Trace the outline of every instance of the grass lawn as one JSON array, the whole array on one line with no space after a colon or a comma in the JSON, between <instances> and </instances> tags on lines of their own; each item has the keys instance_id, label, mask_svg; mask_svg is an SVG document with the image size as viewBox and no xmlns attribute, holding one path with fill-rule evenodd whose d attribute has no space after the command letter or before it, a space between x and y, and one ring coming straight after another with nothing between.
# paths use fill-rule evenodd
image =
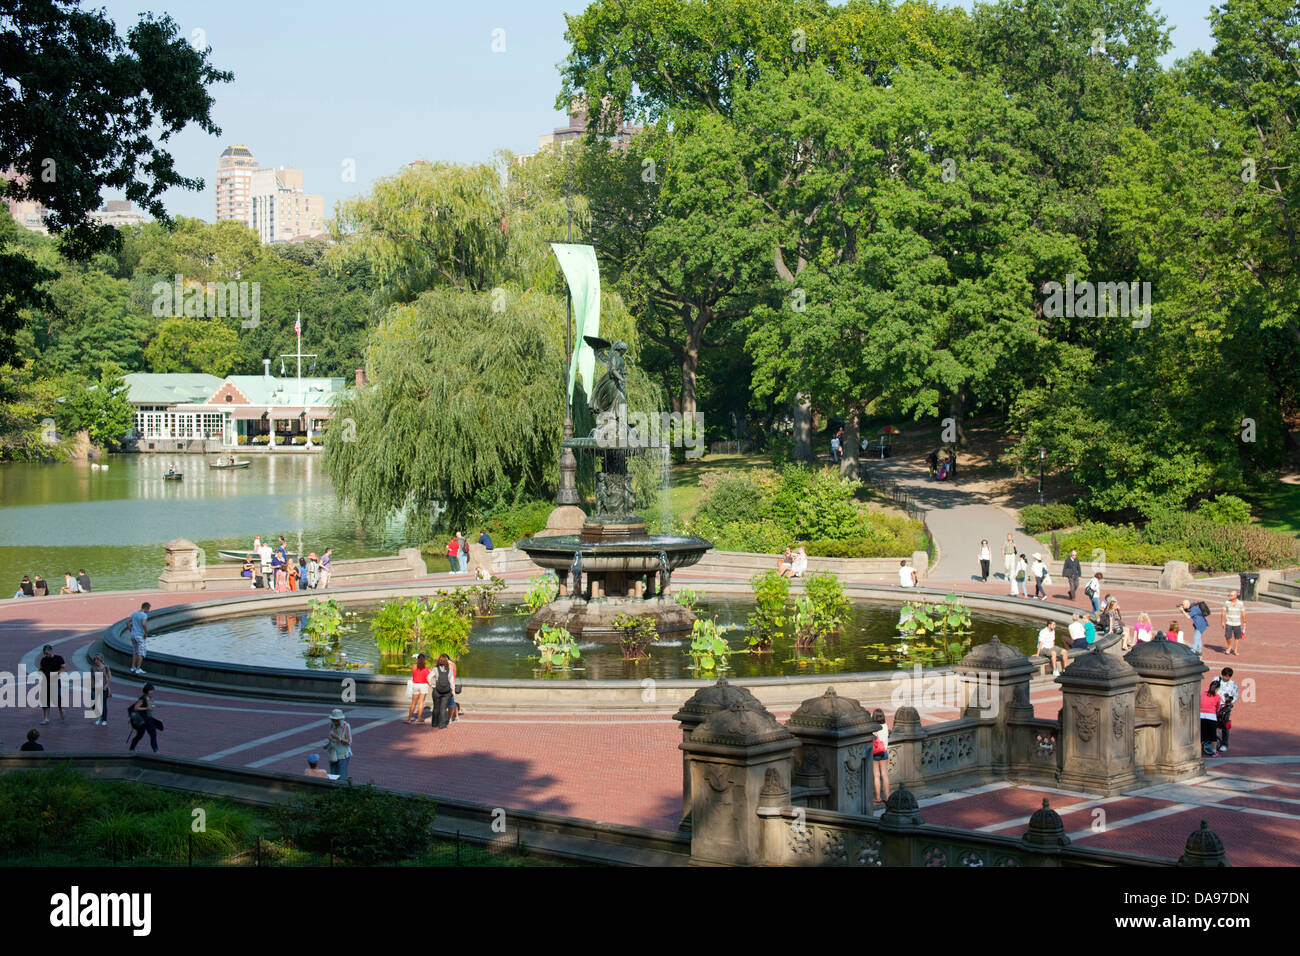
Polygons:
<instances>
[{"instance_id":1,"label":"grass lawn","mask_svg":"<svg viewBox=\"0 0 1300 956\"><path fill-rule=\"evenodd\" d=\"M1268 489L1251 495L1250 500L1256 508L1261 524L1272 530L1294 534L1300 534L1300 483L1294 484L1278 482Z\"/></svg>"}]
</instances>

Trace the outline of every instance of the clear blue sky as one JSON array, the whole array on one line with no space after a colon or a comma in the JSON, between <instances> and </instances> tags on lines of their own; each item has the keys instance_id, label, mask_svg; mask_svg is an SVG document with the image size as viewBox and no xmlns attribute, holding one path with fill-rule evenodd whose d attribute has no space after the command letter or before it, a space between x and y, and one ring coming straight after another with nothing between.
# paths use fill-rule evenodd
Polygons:
<instances>
[{"instance_id":1,"label":"clear blue sky","mask_svg":"<svg viewBox=\"0 0 1300 956\"><path fill-rule=\"evenodd\" d=\"M188 38L201 29L217 66L234 72L234 82L214 87L214 116L222 137L187 129L170 146L182 174L205 179L204 192L171 191L165 199L170 213L214 219L213 181L217 158L226 144L248 145L261 165L302 168L306 192L323 193L328 216L336 201L365 191L371 182L416 159L472 162L485 160L499 147L526 154L536 150L537 137L566 121L554 105L559 89L558 65L566 55L564 12L583 10L587 0L472 0L468 2L401 0L315 0L98 0L123 33L143 10L170 14ZM1210 46L1209 0L1162 0L1157 4L1175 30L1173 59ZM356 182L342 180L343 162L355 160ZM504 30L504 52L493 52L493 30Z\"/></svg>"}]
</instances>

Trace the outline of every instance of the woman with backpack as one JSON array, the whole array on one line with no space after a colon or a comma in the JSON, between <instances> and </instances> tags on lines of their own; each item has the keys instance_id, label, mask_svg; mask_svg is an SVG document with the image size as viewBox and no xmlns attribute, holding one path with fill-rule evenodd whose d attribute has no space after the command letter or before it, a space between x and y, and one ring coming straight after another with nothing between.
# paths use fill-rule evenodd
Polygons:
<instances>
[{"instance_id":1,"label":"woman with backpack","mask_svg":"<svg viewBox=\"0 0 1300 956\"><path fill-rule=\"evenodd\" d=\"M456 674L455 665L445 653L440 655L431 675L433 712L431 723L432 729L445 729L450 721L450 711L453 700Z\"/></svg>"},{"instance_id":2,"label":"woman with backpack","mask_svg":"<svg viewBox=\"0 0 1300 956\"><path fill-rule=\"evenodd\" d=\"M875 786L876 799L883 803L889 798L890 793L888 775L888 727L884 713L878 708L873 711L871 719L880 725L880 729L876 732L872 745L872 763Z\"/></svg>"},{"instance_id":3,"label":"woman with backpack","mask_svg":"<svg viewBox=\"0 0 1300 956\"><path fill-rule=\"evenodd\" d=\"M148 734L153 752L158 753L156 732L162 729L162 724L151 715L155 706L152 700L152 694L156 688L150 683L146 683L139 698L127 708L131 726L135 731L135 737L130 743L129 749L133 752L144 735Z\"/></svg>"}]
</instances>

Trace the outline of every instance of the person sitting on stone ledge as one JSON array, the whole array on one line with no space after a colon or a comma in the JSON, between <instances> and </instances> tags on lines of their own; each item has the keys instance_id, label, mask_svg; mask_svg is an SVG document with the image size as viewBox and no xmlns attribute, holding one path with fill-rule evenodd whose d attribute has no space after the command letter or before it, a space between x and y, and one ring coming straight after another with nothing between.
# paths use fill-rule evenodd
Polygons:
<instances>
[{"instance_id":1,"label":"person sitting on stone ledge","mask_svg":"<svg viewBox=\"0 0 1300 956\"><path fill-rule=\"evenodd\" d=\"M803 576L807 569L807 556L805 547L801 546L795 550L790 566L790 577L794 578L798 578Z\"/></svg>"},{"instance_id":2,"label":"person sitting on stone ledge","mask_svg":"<svg viewBox=\"0 0 1300 956\"><path fill-rule=\"evenodd\" d=\"M783 577L791 577L793 561L793 548L787 547L782 556L778 559L777 568L779 575Z\"/></svg>"},{"instance_id":3,"label":"person sitting on stone ledge","mask_svg":"<svg viewBox=\"0 0 1300 956\"><path fill-rule=\"evenodd\" d=\"M1038 633L1037 650L1039 655L1048 658L1053 668L1052 677L1059 676L1061 671L1068 665L1068 652L1056 645L1056 623L1052 620ZM1058 654L1060 655L1060 664L1056 663Z\"/></svg>"}]
</instances>

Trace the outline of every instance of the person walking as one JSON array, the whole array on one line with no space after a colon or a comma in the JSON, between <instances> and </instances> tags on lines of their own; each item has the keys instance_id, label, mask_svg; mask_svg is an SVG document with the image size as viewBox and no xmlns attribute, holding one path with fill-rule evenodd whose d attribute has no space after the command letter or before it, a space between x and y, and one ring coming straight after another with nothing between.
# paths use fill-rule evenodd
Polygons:
<instances>
[{"instance_id":1,"label":"person walking","mask_svg":"<svg viewBox=\"0 0 1300 956\"><path fill-rule=\"evenodd\" d=\"M151 683L146 683L139 698L128 707L128 715L131 727L135 730L135 737L130 743L129 749L133 751L147 732L153 752L158 753L157 731L163 728L151 712L156 707L151 697L155 689Z\"/></svg>"},{"instance_id":2,"label":"person walking","mask_svg":"<svg viewBox=\"0 0 1300 956\"><path fill-rule=\"evenodd\" d=\"M309 585L308 566L306 557L299 556L298 561L297 584L297 590L302 591L308 590Z\"/></svg>"},{"instance_id":3,"label":"person walking","mask_svg":"<svg viewBox=\"0 0 1300 956\"><path fill-rule=\"evenodd\" d=\"M1239 599L1237 590L1232 590L1221 611L1221 621L1224 627L1224 632L1228 655L1239 656L1239 645L1244 636L1245 610L1245 603Z\"/></svg>"},{"instance_id":4,"label":"person walking","mask_svg":"<svg viewBox=\"0 0 1300 956\"><path fill-rule=\"evenodd\" d=\"M48 644L43 647L39 667L42 677L41 692L42 725L49 724L49 710L51 700L55 702L61 720L65 718L62 706L61 692L62 688L59 676L65 671L65 661L63 657L54 653L52 646Z\"/></svg>"},{"instance_id":5,"label":"person walking","mask_svg":"<svg viewBox=\"0 0 1300 956\"><path fill-rule=\"evenodd\" d=\"M101 655L95 655L92 661L91 673L92 677L92 685L95 689L95 702L94 709L97 714L96 726L108 726L107 713L108 701L112 697L111 686L111 670Z\"/></svg>"},{"instance_id":6,"label":"person walking","mask_svg":"<svg viewBox=\"0 0 1300 956\"><path fill-rule=\"evenodd\" d=\"M1220 703L1218 714L1218 729L1219 739L1218 752L1223 752L1228 750L1229 733L1231 728L1231 715L1233 706L1238 698L1238 688L1233 678L1234 670L1230 667L1226 667L1221 670L1219 691Z\"/></svg>"},{"instance_id":7,"label":"person walking","mask_svg":"<svg viewBox=\"0 0 1300 956\"><path fill-rule=\"evenodd\" d=\"M1185 598L1180 605L1183 614L1191 621L1193 630L1192 649L1199 657L1202 653L1202 644L1203 636L1209 625L1207 619L1210 613L1208 604L1202 601L1193 602Z\"/></svg>"},{"instance_id":8,"label":"person walking","mask_svg":"<svg viewBox=\"0 0 1300 956\"><path fill-rule=\"evenodd\" d=\"M1069 583L1068 599L1072 602L1075 597L1081 575L1081 566L1077 554L1077 549L1072 549L1063 565L1063 575Z\"/></svg>"},{"instance_id":9,"label":"person walking","mask_svg":"<svg viewBox=\"0 0 1300 956\"><path fill-rule=\"evenodd\" d=\"M332 575L332 547L327 547L321 556L320 565L320 587L325 588L329 586L330 579Z\"/></svg>"},{"instance_id":10,"label":"person walking","mask_svg":"<svg viewBox=\"0 0 1300 956\"><path fill-rule=\"evenodd\" d=\"M872 745L872 765L876 796L876 800L883 804L887 801L890 795L890 788L888 776L888 725L883 710L876 708L870 718L880 726L874 737Z\"/></svg>"},{"instance_id":11,"label":"person walking","mask_svg":"<svg viewBox=\"0 0 1300 956\"><path fill-rule=\"evenodd\" d=\"M407 724L422 722L424 704L429 692L430 669L427 665L425 654L419 653L411 674L411 705L408 714Z\"/></svg>"},{"instance_id":12,"label":"person walking","mask_svg":"<svg viewBox=\"0 0 1300 956\"><path fill-rule=\"evenodd\" d=\"M991 550L987 539L982 539L978 558L980 569L981 578L983 582L987 582L990 573L991 555Z\"/></svg>"},{"instance_id":13,"label":"person walking","mask_svg":"<svg viewBox=\"0 0 1300 956\"><path fill-rule=\"evenodd\" d=\"M1091 602L1093 615L1099 613L1101 609L1101 591L1103 576L1102 572L1096 572L1085 586L1084 590Z\"/></svg>"},{"instance_id":14,"label":"person walking","mask_svg":"<svg viewBox=\"0 0 1300 956\"><path fill-rule=\"evenodd\" d=\"M351 747L352 733L343 711L336 707L329 715L330 727L326 743L329 756L329 773L341 780L348 780L348 765L353 754Z\"/></svg>"},{"instance_id":15,"label":"person walking","mask_svg":"<svg viewBox=\"0 0 1300 956\"><path fill-rule=\"evenodd\" d=\"M456 573L458 570L458 564L459 540L458 535L453 535L449 540L446 549L446 553L448 560L450 573Z\"/></svg>"},{"instance_id":16,"label":"person walking","mask_svg":"<svg viewBox=\"0 0 1300 956\"><path fill-rule=\"evenodd\" d=\"M1014 582L1018 552L1012 533L1008 533L1001 550L1006 580L1011 583L1010 590L1011 595L1015 594Z\"/></svg>"},{"instance_id":17,"label":"person walking","mask_svg":"<svg viewBox=\"0 0 1300 956\"><path fill-rule=\"evenodd\" d=\"M1020 554L1016 562L1012 593L1013 597L1016 593L1014 587L1018 585L1021 597L1028 598L1027 589L1027 583L1029 570L1029 566L1026 555Z\"/></svg>"},{"instance_id":18,"label":"person walking","mask_svg":"<svg viewBox=\"0 0 1300 956\"><path fill-rule=\"evenodd\" d=\"M454 692L455 682L455 666L447 654L440 654L432 674L432 698L433 712L430 725L434 729L445 729L450 721L450 707Z\"/></svg>"},{"instance_id":19,"label":"person walking","mask_svg":"<svg viewBox=\"0 0 1300 956\"><path fill-rule=\"evenodd\" d=\"M1046 593L1044 585L1044 580L1047 574L1047 568L1042 559L1041 554L1036 552L1032 557L1032 562L1030 566L1030 570L1035 583L1035 598L1039 600L1046 600Z\"/></svg>"},{"instance_id":20,"label":"person walking","mask_svg":"<svg viewBox=\"0 0 1300 956\"><path fill-rule=\"evenodd\" d=\"M143 663L146 656L146 643L148 636L148 613L151 607L150 602L142 602L140 609L131 614L129 626L133 650L131 673L144 676Z\"/></svg>"}]
</instances>

